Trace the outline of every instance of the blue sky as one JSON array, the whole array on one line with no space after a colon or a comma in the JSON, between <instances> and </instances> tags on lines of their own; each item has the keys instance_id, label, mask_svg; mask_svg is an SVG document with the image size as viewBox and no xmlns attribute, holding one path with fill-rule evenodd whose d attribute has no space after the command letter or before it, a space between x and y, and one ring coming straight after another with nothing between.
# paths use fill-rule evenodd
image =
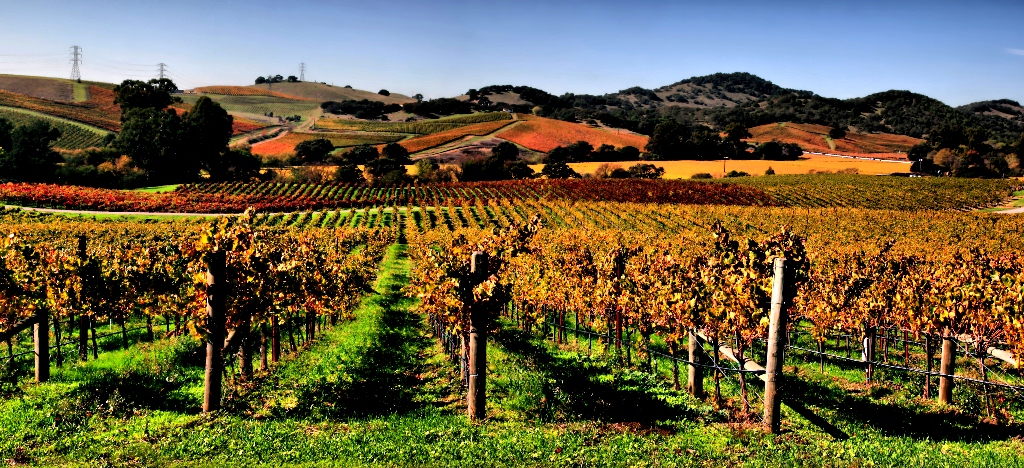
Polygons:
<instances>
[{"instance_id":1,"label":"blue sky","mask_svg":"<svg viewBox=\"0 0 1024 468\"><path fill-rule=\"evenodd\" d=\"M300 62L307 63L307 79L377 91L380 87L406 94L422 93L429 98L461 94L468 89L493 84L531 85L559 95L565 92L601 94L633 86L658 87L692 76L719 72L748 71L786 87L810 90L827 97L850 98L890 89L910 89L955 105L997 97L1024 101L1024 2L973 1L809 2L777 1L769 2L535 1L392 1L370 2L284 0L214 1L0 1L0 73L68 76L68 47L77 44L84 49L83 78L105 81L153 77L158 62L167 63L172 77L182 87L221 84L251 84L256 76L270 73L297 74Z\"/></svg>"}]
</instances>

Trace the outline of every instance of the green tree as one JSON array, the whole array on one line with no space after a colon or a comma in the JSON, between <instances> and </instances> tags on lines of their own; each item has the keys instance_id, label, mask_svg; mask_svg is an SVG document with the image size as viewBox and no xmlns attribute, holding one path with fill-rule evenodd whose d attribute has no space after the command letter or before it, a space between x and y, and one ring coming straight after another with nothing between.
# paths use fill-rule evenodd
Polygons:
<instances>
[{"instance_id":1,"label":"green tree","mask_svg":"<svg viewBox=\"0 0 1024 468\"><path fill-rule=\"evenodd\" d=\"M389 91L385 89L380 89L382 90L378 91L378 94L384 96L390 96L390 92Z\"/></svg>"},{"instance_id":2,"label":"green tree","mask_svg":"<svg viewBox=\"0 0 1024 468\"><path fill-rule=\"evenodd\" d=\"M646 151L651 154L657 159L664 160L671 160L686 159L690 156L692 146L690 141L692 133L692 129L688 126L674 121L663 121L655 126L652 134L646 146Z\"/></svg>"},{"instance_id":3,"label":"green tree","mask_svg":"<svg viewBox=\"0 0 1024 468\"><path fill-rule=\"evenodd\" d=\"M182 102L179 98L174 97L170 94L178 89L171 79L164 79L153 79L146 82L138 80L126 80L114 87L115 97L115 102L122 108L122 120L128 111L134 109L163 109L176 102Z\"/></svg>"},{"instance_id":4,"label":"green tree","mask_svg":"<svg viewBox=\"0 0 1024 468\"><path fill-rule=\"evenodd\" d=\"M231 180L244 181L259 178L262 160L259 157L254 155L248 150L242 150L229 150L223 155L222 162L224 167L223 172L223 180Z\"/></svg>"},{"instance_id":5,"label":"green tree","mask_svg":"<svg viewBox=\"0 0 1024 468\"><path fill-rule=\"evenodd\" d=\"M659 167L652 164L641 163L632 166L628 168L629 177L635 179L661 179L665 172L665 168Z\"/></svg>"},{"instance_id":6,"label":"green tree","mask_svg":"<svg viewBox=\"0 0 1024 468\"><path fill-rule=\"evenodd\" d=\"M123 116L121 131L113 143L114 148L131 159L133 164L147 173L149 181L155 184L192 181L198 177L200 167L198 159L190 147L187 129L182 120L172 111L167 111L150 108L138 108L127 111Z\"/></svg>"},{"instance_id":7,"label":"green tree","mask_svg":"<svg viewBox=\"0 0 1024 468\"><path fill-rule=\"evenodd\" d=\"M12 150L12 133L14 129L14 125L8 120L0 117L0 148L7 150Z\"/></svg>"},{"instance_id":8,"label":"green tree","mask_svg":"<svg viewBox=\"0 0 1024 468\"><path fill-rule=\"evenodd\" d=\"M847 133L846 128L840 124L836 123L831 128L828 134L829 138L834 139L842 139L846 137Z\"/></svg>"},{"instance_id":9,"label":"green tree","mask_svg":"<svg viewBox=\"0 0 1024 468\"><path fill-rule=\"evenodd\" d=\"M335 148L333 144L328 140L323 138L301 141L295 148L295 153L302 164L319 164L325 162L330 154Z\"/></svg>"},{"instance_id":10,"label":"green tree","mask_svg":"<svg viewBox=\"0 0 1024 468\"><path fill-rule=\"evenodd\" d=\"M743 139L750 138L753 136L746 127L740 123L736 122L732 122L725 127L726 140L730 142L739 142Z\"/></svg>"},{"instance_id":11,"label":"green tree","mask_svg":"<svg viewBox=\"0 0 1024 468\"><path fill-rule=\"evenodd\" d=\"M579 174L563 162L556 162L552 163L546 163L540 173L550 179L557 179L580 178Z\"/></svg>"},{"instance_id":12,"label":"green tree","mask_svg":"<svg viewBox=\"0 0 1024 468\"><path fill-rule=\"evenodd\" d=\"M408 164L411 162L409 152L405 147L397 143L390 143L384 147L381 153L382 157L402 164Z\"/></svg>"},{"instance_id":13,"label":"green tree","mask_svg":"<svg viewBox=\"0 0 1024 468\"><path fill-rule=\"evenodd\" d=\"M510 163L507 163L505 168L509 178L516 180L532 179L536 176L536 172L524 161L518 160Z\"/></svg>"},{"instance_id":14,"label":"green tree","mask_svg":"<svg viewBox=\"0 0 1024 468\"><path fill-rule=\"evenodd\" d=\"M508 162L516 161L519 156L519 148L513 143L507 141L503 141L491 149L491 156L501 161Z\"/></svg>"},{"instance_id":15,"label":"green tree","mask_svg":"<svg viewBox=\"0 0 1024 468\"><path fill-rule=\"evenodd\" d=\"M228 167L227 162L222 160L227 150L232 133L233 118L217 103L204 96L199 98L190 111L183 115L183 120L189 136L189 145L200 165L209 172L211 179L216 180L226 180Z\"/></svg>"},{"instance_id":16,"label":"green tree","mask_svg":"<svg viewBox=\"0 0 1024 468\"><path fill-rule=\"evenodd\" d=\"M333 175L334 182L345 183L363 183L365 180L362 172L355 164L342 164L337 167Z\"/></svg>"},{"instance_id":17,"label":"green tree","mask_svg":"<svg viewBox=\"0 0 1024 468\"><path fill-rule=\"evenodd\" d=\"M11 135L11 149L0 156L0 177L10 180L28 182L48 182L53 180L58 164L63 159L51 147L52 143L60 137L60 131L44 120L37 120L28 124L15 127Z\"/></svg>"},{"instance_id":18,"label":"green tree","mask_svg":"<svg viewBox=\"0 0 1024 468\"><path fill-rule=\"evenodd\" d=\"M368 145L361 145L353 148L344 153L343 157L345 162L355 165L361 165L379 158L380 157L380 153L376 147Z\"/></svg>"}]
</instances>

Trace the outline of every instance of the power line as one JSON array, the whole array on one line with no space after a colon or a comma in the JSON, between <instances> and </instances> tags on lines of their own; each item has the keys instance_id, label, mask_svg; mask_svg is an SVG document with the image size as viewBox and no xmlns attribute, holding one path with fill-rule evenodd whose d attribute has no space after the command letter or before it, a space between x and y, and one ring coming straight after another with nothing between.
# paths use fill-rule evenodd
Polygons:
<instances>
[{"instance_id":1,"label":"power line","mask_svg":"<svg viewBox=\"0 0 1024 468\"><path fill-rule=\"evenodd\" d=\"M75 45L71 49L72 56L71 61L73 65L71 73L71 80L77 81L81 81L80 66L82 55L82 50L79 46Z\"/></svg>"},{"instance_id":2,"label":"power line","mask_svg":"<svg viewBox=\"0 0 1024 468\"><path fill-rule=\"evenodd\" d=\"M300 72L299 81L304 82L305 80L305 75L306 67L305 63L301 63L300 66Z\"/></svg>"},{"instance_id":3,"label":"power line","mask_svg":"<svg viewBox=\"0 0 1024 468\"><path fill-rule=\"evenodd\" d=\"M158 74L159 72L159 79L165 79L166 67L168 66L164 63L159 63L158 65L159 69Z\"/></svg>"}]
</instances>

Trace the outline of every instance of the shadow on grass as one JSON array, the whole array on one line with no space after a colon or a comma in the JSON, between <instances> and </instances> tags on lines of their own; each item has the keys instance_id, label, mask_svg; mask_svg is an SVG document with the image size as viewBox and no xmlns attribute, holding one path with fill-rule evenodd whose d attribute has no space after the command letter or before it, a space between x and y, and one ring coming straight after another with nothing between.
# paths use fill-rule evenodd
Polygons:
<instances>
[{"instance_id":1,"label":"shadow on grass","mask_svg":"<svg viewBox=\"0 0 1024 468\"><path fill-rule=\"evenodd\" d=\"M844 439L847 435L830 423L812 412L807 405L835 411L839 419L855 425L866 425L888 436L899 436L940 441L953 441L970 442L1008 439L1024 435L1024 429L1019 425L1001 425L980 423L975 416L952 411L926 412L903 406L873 401L870 397L853 394L844 389L798 378L788 378L786 383L784 403L837 439Z\"/></svg>"},{"instance_id":2,"label":"shadow on grass","mask_svg":"<svg viewBox=\"0 0 1024 468\"><path fill-rule=\"evenodd\" d=\"M545 420L557 420L562 418L592 420L608 423L638 423L652 427L658 421L701 417L697 412L684 406L671 404L658 398L653 392L658 384L644 374L616 372L607 362L585 358L572 358L553 355L546 346L527 333L515 328L505 328L493 336L494 341L509 352L525 360L526 365L543 374L543 401L540 417Z\"/></svg>"}]
</instances>

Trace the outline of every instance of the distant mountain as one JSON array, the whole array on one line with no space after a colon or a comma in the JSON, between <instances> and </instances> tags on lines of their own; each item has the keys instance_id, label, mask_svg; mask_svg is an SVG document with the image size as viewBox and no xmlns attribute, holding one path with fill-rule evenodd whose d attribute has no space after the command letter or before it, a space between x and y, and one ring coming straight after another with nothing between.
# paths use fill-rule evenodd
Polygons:
<instances>
[{"instance_id":1,"label":"distant mountain","mask_svg":"<svg viewBox=\"0 0 1024 468\"><path fill-rule=\"evenodd\" d=\"M862 132L885 132L921 138L944 127L981 127L988 131L992 140L1005 143L1015 142L1024 130L1024 110L1018 102L1008 100L988 101L955 108L930 97L908 91L892 90L845 100L822 97L810 91L785 88L752 74L739 72L694 77L654 89L634 87L603 95L567 94L555 96L538 89L524 86L487 86L461 97L480 103L479 98L487 96L484 105L511 106L524 113L540 105L541 115L569 121L599 121L608 125L649 134L657 122L665 118L702 123L721 129L731 122L739 122L749 127L779 122L790 122L845 127Z\"/></svg>"}]
</instances>

